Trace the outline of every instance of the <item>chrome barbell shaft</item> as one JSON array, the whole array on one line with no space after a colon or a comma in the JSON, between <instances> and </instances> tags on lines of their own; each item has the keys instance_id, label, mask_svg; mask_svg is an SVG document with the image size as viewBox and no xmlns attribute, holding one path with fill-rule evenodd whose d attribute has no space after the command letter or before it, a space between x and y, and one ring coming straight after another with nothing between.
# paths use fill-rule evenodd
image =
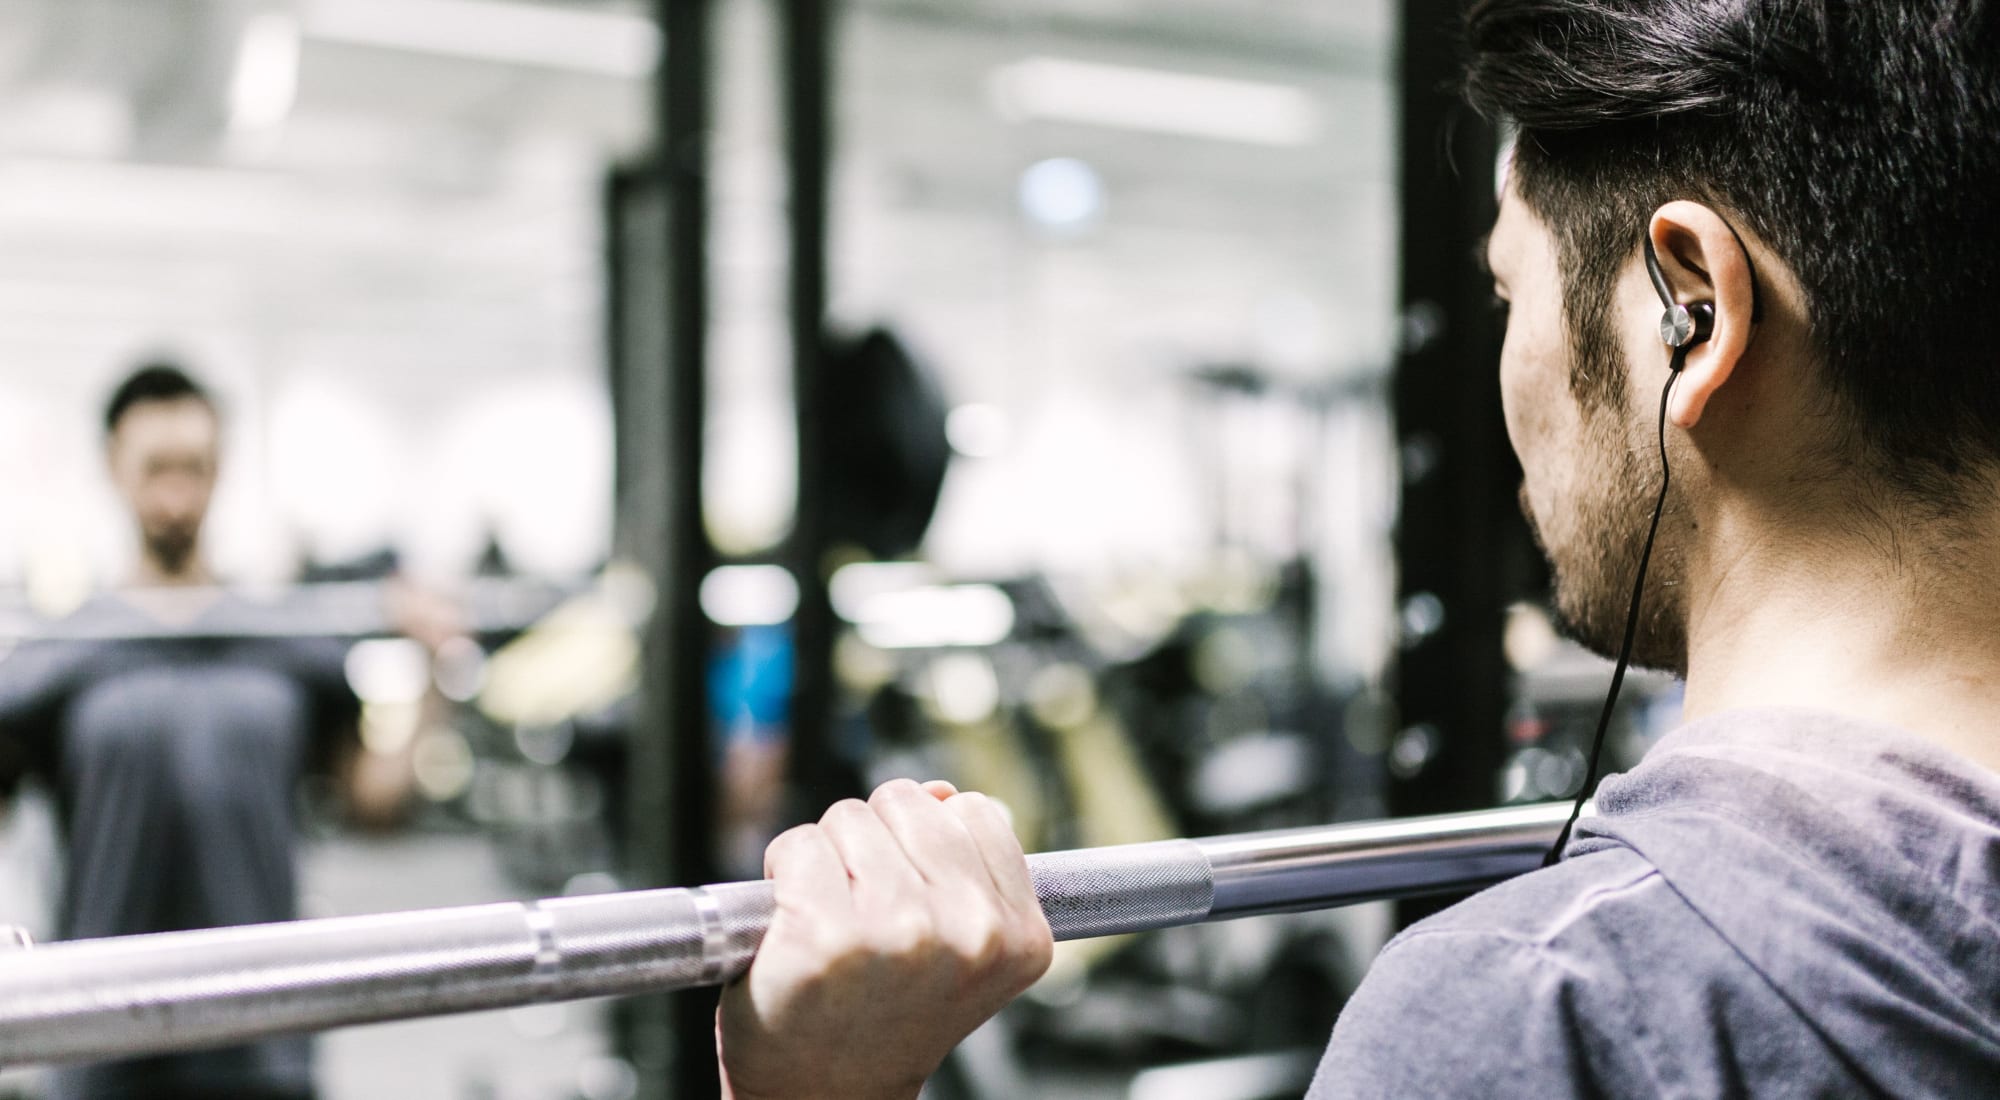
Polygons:
<instances>
[{"instance_id":1,"label":"chrome barbell shaft","mask_svg":"<svg viewBox=\"0 0 2000 1100\"><path fill-rule=\"evenodd\" d=\"M183 623L155 620L140 612L108 619L86 617L48 620L16 600L0 600L0 644L32 642L122 642L172 640L263 640L297 638L359 639L399 634L402 628L388 613L389 586L379 580L177 590L176 595L191 608L228 597L228 604ZM496 634L522 631L583 589L579 582L476 578L454 588L453 604L468 634Z\"/></svg>"},{"instance_id":2,"label":"chrome barbell shaft","mask_svg":"<svg viewBox=\"0 0 2000 1100\"><path fill-rule=\"evenodd\" d=\"M746 971L772 916L769 884L758 882L569 898L51 944L0 954L0 1064L85 1060L211 1046L282 1033L587 997L685 989L724 983ZM1058 939L1089 938L1273 912L1332 907L1360 901L1478 888L1534 868L1561 826L1567 806L1545 806L1051 853L1029 856L1038 895Z\"/></svg>"}]
</instances>

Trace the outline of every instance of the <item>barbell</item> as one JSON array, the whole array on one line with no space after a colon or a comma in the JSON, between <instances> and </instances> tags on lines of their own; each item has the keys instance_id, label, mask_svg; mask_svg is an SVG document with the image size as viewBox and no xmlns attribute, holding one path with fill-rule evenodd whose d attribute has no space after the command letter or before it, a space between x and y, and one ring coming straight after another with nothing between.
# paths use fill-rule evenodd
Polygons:
<instances>
[{"instance_id":1,"label":"barbell","mask_svg":"<svg viewBox=\"0 0 2000 1100\"><path fill-rule=\"evenodd\" d=\"M774 908L769 883L748 882L69 942L0 951L0 1064L90 1060L235 1043L275 1034L580 998L690 989L726 983L747 971ZM1357 902L1477 889L1536 868L1564 822L1566 803L1057 852L1029 856L1035 889L1057 940L1083 939L1271 913L1331 908Z\"/></svg>"},{"instance_id":2,"label":"barbell","mask_svg":"<svg viewBox=\"0 0 2000 1100\"><path fill-rule=\"evenodd\" d=\"M391 587L378 580L219 588L193 586L156 594L191 609L186 621L152 617L133 607L126 613L91 613L59 618L44 617L17 600L0 602L0 642L53 641L91 642L308 638L360 639L401 633L390 613ZM503 634L521 632L587 586L529 579L477 578L454 587L452 604L468 635Z\"/></svg>"}]
</instances>

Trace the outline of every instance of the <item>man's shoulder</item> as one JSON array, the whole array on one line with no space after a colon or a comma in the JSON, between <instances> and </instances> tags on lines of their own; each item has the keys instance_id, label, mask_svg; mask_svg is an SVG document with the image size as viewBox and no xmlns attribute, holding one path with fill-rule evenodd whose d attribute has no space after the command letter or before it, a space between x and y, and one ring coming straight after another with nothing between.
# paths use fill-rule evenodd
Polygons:
<instances>
[{"instance_id":1,"label":"man's shoulder","mask_svg":"<svg viewBox=\"0 0 2000 1100\"><path fill-rule=\"evenodd\" d=\"M1718 964L1727 960L1728 946L1704 934L1699 918L1650 863L1631 849L1610 848L1570 858L1557 865L1500 884L1416 924L1389 942L1371 969L1364 990L1380 1001L1427 997L1430 1001L1477 1002L1490 998L1516 1008L1531 991L1548 1006L1565 1011L1628 987L1669 952L1685 967L1702 965L1711 953Z\"/></svg>"},{"instance_id":2,"label":"man's shoulder","mask_svg":"<svg viewBox=\"0 0 2000 1100\"><path fill-rule=\"evenodd\" d=\"M1339 1019L1310 1097L1474 1097L1849 1095L1864 1087L1791 1002L1684 898L1663 873L1631 848L1603 847L1499 885L1410 928L1387 945Z\"/></svg>"},{"instance_id":3,"label":"man's shoulder","mask_svg":"<svg viewBox=\"0 0 2000 1100\"><path fill-rule=\"evenodd\" d=\"M1726 979L1734 960L1652 866L1630 849L1604 849L1501 884L1413 926L1390 942L1342 1013L1312 1096L1565 1096L1611 1091L1658 1095L1663 1084L1642 1043L1629 1041L1648 1025L1638 1010L1662 972L1671 969L1675 981L1698 986Z\"/></svg>"},{"instance_id":4,"label":"man's shoulder","mask_svg":"<svg viewBox=\"0 0 2000 1100\"><path fill-rule=\"evenodd\" d=\"M1633 920L1674 919L1686 912L1686 907L1649 861L1628 847L1607 847L1582 855L1574 855L1553 866L1500 883L1411 926L1384 947L1383 957L1405 953L1412 947L1432 941L1475 939L1533 947L1540 951L1557 953L1598 941L1608 928L1631 928Z\"/></svg>"}]
</instances>

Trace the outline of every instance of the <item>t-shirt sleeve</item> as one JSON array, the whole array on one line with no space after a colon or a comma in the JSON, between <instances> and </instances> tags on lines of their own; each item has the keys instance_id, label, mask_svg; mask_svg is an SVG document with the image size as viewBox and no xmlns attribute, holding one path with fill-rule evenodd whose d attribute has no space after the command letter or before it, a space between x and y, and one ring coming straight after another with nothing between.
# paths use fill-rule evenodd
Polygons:
<instances>
[{"instance_id":1,"label":"t-shirt sleeve","mask_svg":"<svg viewBox=\"0 0 2000 1100\"><path fill-rule=\"evenodd\" d=\"M1308 1096L1310 1100L1345 1098L1489 1098L1532 1097L1540 1100L1607 1095L1629 1070L1610 1064L1619 1057L1585 1002L1589 986L1558 952L1505 932L1417 928L1386 947L1339 1018Z\"/></svg>"},{"instance_id":2,"label":"t-shirt sleeve","mask_svg":"<svg viewBox=\"0 0 2000 1100\"><path fill-rule=\"evenodd\" d=\"M78 660L73 646L44 641L24 643L0 659L0 796L10 793L24 774L45 766L52 755L64 704L73 688Z\"/></svg>"},{"instance_id":3,"label":"t-shirt sleeve","mask_svg":"<svg viewBox=\"0 0 2000 1100\"><path fill-rule=\"evenodd\" d=\"M346 671L346 660L351 644L339 639L312 638L287 640L285 654L291 673L305 690L311 711L309 718L314 760L320 767L330 763L338 750L357 738L359 730L360 702L349 683Z\"/></svg>"}]
</instances>

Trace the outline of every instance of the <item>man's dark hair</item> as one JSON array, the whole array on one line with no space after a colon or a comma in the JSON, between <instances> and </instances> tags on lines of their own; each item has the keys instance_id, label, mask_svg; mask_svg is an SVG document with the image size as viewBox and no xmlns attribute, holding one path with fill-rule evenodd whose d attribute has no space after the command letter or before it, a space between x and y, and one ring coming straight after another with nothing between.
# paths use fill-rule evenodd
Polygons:
<instances>
[{"instance_id":1,"label":"man's dark hair","mask_svg":"<svg viewBox=\"0 0 2000 1100\"><path fill-rule=\"evenodd\" d=\"M1554 231L1579 361L1616 362L1588 354L1609 337L1611 280L1639 246L1651 211L1681 197L1709 204L1768 243L1799 276L1841 448L1892 487L1950 510L1961 496L1966 472L2000 460L2000 358L1990 326L2000 279L2000 4L1962 0L1475 0L1467 15L1465 92L1475 110L1516 127L1513 179L1520 197ZM1584 399L1603 399L1621 379L1578 377L1572 382Z\"/></svg>"},{"instance_id":2,"label":"man's dark hair","mask_svg":"<svg viewBox=\"0 0 2000 1100\"><path fill-rule=\"evenodd\" d=\"M208 391L198 383L178 364L168 360L160 359L145 362L135 369L113 392L106 405L104 415L104 429L107 435L113 433L127 412L135 406L144 403L193 399L200 402L214 412L216 406Z\"/></svg>"}]
</instances>

